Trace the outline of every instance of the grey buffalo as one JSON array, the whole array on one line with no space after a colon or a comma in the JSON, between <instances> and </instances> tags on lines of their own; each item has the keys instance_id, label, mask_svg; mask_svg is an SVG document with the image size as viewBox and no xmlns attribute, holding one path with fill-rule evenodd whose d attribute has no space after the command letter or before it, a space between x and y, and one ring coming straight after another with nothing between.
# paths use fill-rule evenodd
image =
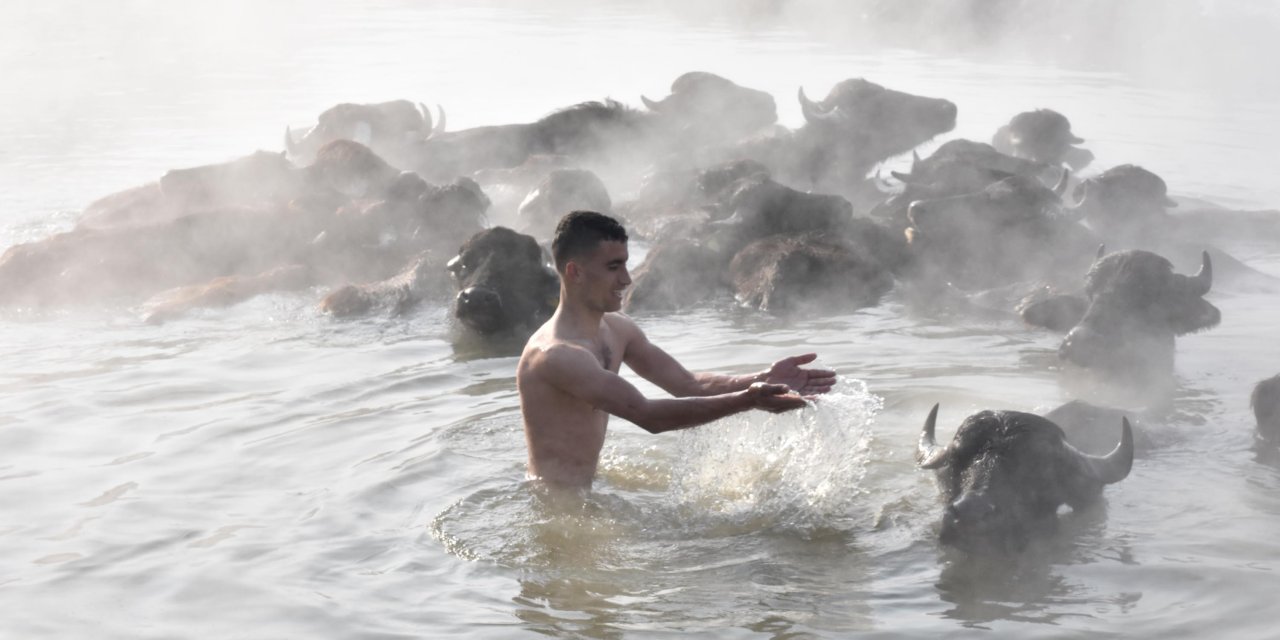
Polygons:
<instances>
[{"instance_id":1,"label":"grey buffalo","mask_svg":"<svg viewBox=\"0 0 1280 640\"><path fill-rule=\"evenodd\" d=\"M1268 442L1280 442L1280 374L1261 381L1256 385L1251 394L1250 403L1256 419L1256 427L1258 436Z\"/></svg>"},{"instance_id":2,"label":"grey buffalo","mask_svg":"<svg viewBox=\"0 0 1280 640\"><path fill-rule=\"evenodd\" d=\"M1017 114L1006 124L999 128L992 141L993 146L1000 151L1013 156L1054 165L1066 165L1077 171L1088 165L1094 157L1090 151L1075 146L1085 141L1072 132L1069 120L1059 112L1049 109L1038 109Z\"/></svg>"},{"instance_id":3,"label":"grey buffalo","mask_svg":"<svg viewBox=\"0 0 1280 640\"><path fill-rule=\"evenodd\" d=\"M1214 282L1212 264L1207 252L1202 255L1202 265L1196 275L1188 276L1174 273L1172 263L1159 255L1139 249L1105 254L1093 264L1085 279L1084 295L1088 305L1084 314L1067 334L1059 348L1059 356L1065 361L1100 373L1142 380L1154 374L1167 376L1173 371L1175 336L1211 328L1219 323L1221 316L1218 308L1204 299Z\"/></svg>"}]
</instances>

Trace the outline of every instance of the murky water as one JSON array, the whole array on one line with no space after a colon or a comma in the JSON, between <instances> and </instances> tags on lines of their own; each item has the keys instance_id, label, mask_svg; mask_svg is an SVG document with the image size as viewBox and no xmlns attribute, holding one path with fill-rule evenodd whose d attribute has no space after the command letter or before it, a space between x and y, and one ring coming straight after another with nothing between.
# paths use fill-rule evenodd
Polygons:
<instances>
[{"instance_id":1,"label":"murky water","mask_svg":"<svg viewBox=\"0 0 1280 640\"><path fill-rule=\"evenodd\" d=\"M40 316L9 313L0 322L0 603L5 637L511 637L535 632L562 637L663 637L696 630L727 637L929 636L990 630L1016 637L1270 637L1280 550L1280 470L1255 456L1247 396L1254 382L1280 371L1275 294L1220 289L1209 296L1224 312L1220 328L1179 340L1175 408L1128 479L1107 489L1104 506L1064 516L1063 531L1043 552L1007 567L960 561L941 554L933 538L938 506L933 479L913 466L914 441L928 407L940 401L943 437L970 412L985 408L1046 410L1074 396L1055 368L1056 337L1007 323L944 324L907 316L895 299L852 315L779 320L727 308L638 318L651 337L693 368L744 373L785 355L813 350L843 377L835 393L800 414L737 416L694 431L657 437L615 420L594 495L568 506L541 498L523 483L524 448L514 388L514 359L454 351L443 308L427 308L407 318L334 322L313 311L318 291L268 296L159 327L143 325L128 308ZM1280 206L1273 159L1280 142L1280 95L1247 77L1212 88L1145 76L1124 65L1051 65L1042 58L875 47L804 20L730 17L658 3L541 5L386 1L373 3L5 3L0 16L0 245L7 246L69 227L89 200L181 168L280 147L285 124L304 124L332 103L407 98L445 105L452 128L527 120L580 100L662 95L679 72L703 68L775 94L784 124L798 124L797 85L819 95L840 79L863 76L901 90L949 98L961 107L956 136L984 139L1014 112L1048 105L1069 115L1101 168L1132 161L1161 173L1177 193L1249 208ZM1280 248L1264 241L1233 249L1253 266L1280 276Z\"/></svg>"}]
</instances>

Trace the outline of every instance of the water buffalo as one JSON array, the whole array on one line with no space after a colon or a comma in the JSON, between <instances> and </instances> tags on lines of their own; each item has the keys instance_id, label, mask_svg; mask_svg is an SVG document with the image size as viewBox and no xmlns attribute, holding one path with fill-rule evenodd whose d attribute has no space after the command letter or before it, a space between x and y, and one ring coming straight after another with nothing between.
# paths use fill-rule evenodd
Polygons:
<instances>
[{"instance_id":1,"label":"water buffalo","mask_svg":"<svg viewBox=\"0 0 1280 640\"><path fill-rule=\"evenodd\" d=\"M816 189L831 184L846 187L859 183L876 163L895 155L906 152L931 139L954 128L957 112L955 104L944 99L924 97L889 89L861 78L838 82L821 101L811 101L800 89L799 98L805 125L795 133L804 157L803 167Z\"/></svg>"},{"instance_id":2,"label":"water buffalo","mask_svg":"<svg viewBox=\"0 0 1280 640\"><path fill-rule=\"evenodd\" d=\"M271 289L295 289L316 284L384 278L402 268L408 257L443 239L447 252L479 228L486 201L472 181L435 188L414 174L399 172L359 143L339 139L322 147L313 163L297 172L301 190L285 203L266 198L254 206L206 208L197 207L175 218L130 226L86 227L10 248L0 259L0 304L41 308L106 304L143 305L152 320L172 318L198 306L223 306ZM196 181L182 177L179 185Z\"/></svg>"},{"instance_id":3,"label":"water buffalo","mask_svg":"<svg viewBox=\"0 0 1280 640\"><path fill-rule=\"evenodd\" d=\"M663 128L681 138L677 147L688 149L698 146L734 142L775 123L777 119L776 105L772 96L764 91L743 87L725 78L708 72L696 71L682 74L673 81L670 95L656 101L641 96L646 107L664 118Z\"/></svg>"},{"instance_id":4,"label":"water buffalo","mask_svg":"<svg viewBox=\"0 0 1280 640\"><path fill-rule=\"evenodd\" d=\"M892 90L863 79L849 79L836 84L823 100L811 101L801 88L798 96L805 123L798 129L747 140L730 148L725 159L751 158L765 164L778 180L826 193L837 193L860 200L866 174L878 163L897 154L903 153L955 127L957 108L947 100L919 96Z\"/></svg>"},{"instance_id":5,"label":"water buffalo","mask_svg":"<svg viewBox=\"0 0 1280 640\"><path fill-rule=\"evenodd\" d=\"M285 142L288 155L300 164L310 164L321 147L335 140L350 140L369 147L396 166L403 167L411 160L411 151L418 143L434 134L444 132L445 114L441 109L439 119L434 125L429 110L424 106L414 104L404 99L374 104L360 104L346 103L335 105L320 114L315 125L297 139L291 130L286 129Z\"/></svg>"},{"instance_id":6,"label":"water buffalo","mask_svg":"<svg viewBox=\"0 0 1280 640\"><path fill-rule=\"evenodd\" d=\"M1251 394L1250 405L1255 414L1257 434L1262 440L1269 442L1280 442L1280 374L1258 382Z\"/></svg>"},{"instance_id":7,"label":"water buffalo","mask_svg":"<svg viewBox=\"0 0 1280 640\"><path fill-rule=\"evenodd\" d=\"M988 289L1022 281L1056 280L1083 270L1098 243L1071 212L1062 210L1059 196L1034 178L1014 176L989 185L978 193L912 202L908 209L909 226L906 233L914 261L914 278L925 283L948 283L963 290Z\"/></svg>"},{"instance_id":8,"label":"water buffalo","mask_svg":"<svg viewBox=\"0 0 1280 640\"><path fill-rule=\"evenodd\" d=\"M646 254L644 259L632 273L632 285L625 291L624 306L628 313L683 310L693 308L725 290L722 260L717 252L692 238L673 234L654 245Z\"/></svg>"},{"instance_id":9,"label":"water buffalo","mask_svg":"<svg viewBox=\"0 0 1280 640\"><path fill-rule=\"evenodd\" d=\"M1101 373L1142 380L1153 374L1169 375L1173 369L1175 336L1210 328L1220 323L1220 310L1203 298L1213 283L1213 269L1208 253L1203 252L1201 269L1193 277L1175 274L1171 263L1161 255L1141 250L1127 250L1104 255L1096 260L1086 275L1084 293L1089 305L1083 317L1067 334L1058 350L1060 358L1075 365Z\"/></svg>"},{"instance_id":10,"label":"water buffalo","mask_svg":"<svg viewBox=\"0 0 1280 640\"><path fill-rule=\"evenodd\" d=\"M552 171L527 194L517 211L522 230L538 237L549 236L559 218L567 212L575 210L587 210L609 213L612 209L612 201L604 184L593 172L581 169L557 169Z\"/></svg>"},{"instance_id":11,"label":"water buffalo","mask_svg":"<svg viewBox=\"0 0 1280 640\"><path fill-rule=\"evenodd\" d=\"M558 303L559 283L557 274L547 265L543 251L534 238L503 227L494 227L480 232L463 243L457 255L446 264L457 290L452 313L462 326L480 336L523 335L532 332L553 313Z\"/></svg>"},{"instance_id":12,"label":"water buffalo","mask_svg":"<svg viewBox=\"0 0 1280 640\"><path fill-rule=\"evenodd\" d=\"M257 151L244 157L225 162L169 171L158 181L100 198L89 205L77 221L77 228L94 229L162 223L206 210L283 204L307 191L305 172L296 167L280 153Z\"/></svg>"},{"instance_id":13,"label":"water buffalo","mask_svg":"<svg viewBox=\"0 0 1280 640\"><path fill-rule=\"evenodd\" d=\"M661 144L659 135L661 122L655 114L634 109L612 99L601 102L585 102L556 111L534 122L486 126L437 134L417 143L408 168L433 181L447 181L459 176L470 176L479 171L518 167L534 156L566 156L583 168L609 167L619 162L631 174L632 165L642 167L648 164L653 146ZM629 155L621 159L611 152L627 149Z\"/></svg>"},{"instance_id":14,"label":"water buffalo","mask_svg":"<svg viewBox=\"0 0 1280 640\"><path fill-rule=\"evenodd\" d=\"M1177 206L1177 202L1168 197L1168 189L1164 180L1150 171L1136 165L1126 164L1111 168L1082 182L1075 187L1073 196L1078 202L1077 208L1087 224L1096 230L1113 245L1132 243L1150 235L1163 233L1168 227L1169 219L1166 208Z\"/></svg>"},{"instance_id":15,"label":"water buffalo","mask_svg":"<svg viewBox=\"0 0 1280 640\"><path fill-rule=\"evenodd\" d=\"M1000 127L993 138L992 145L1001 152L1017 157L1055 165L1066 165L1077 171L1081 170L1093 160L1093 153L1075 146L1085 141L1072 133L1069 120L1058 112L1048 109L1038 109L1017 114L1006 124Z\"/></svg>"},{"instance_id":16,"label":"water buffalo","mask_svg":"<svg viewBox=\"0 0 1280 640\"><path fill-rule=\"evenodd\" d=\"M944 447L936 444L935 433L938 405L934 406L925 422L915 457L920 468L935 470L946 507L941 524L940 543L965 551L982 554L1003 554L1023 551L1032 540L1057 528L1057 510L1065 504L1076 510L1088 506L1099 497L1104 486L1124 480L1131 470L1134 452L1132 429L1127 419L1122 418L1120 442L1108 455L1096 456L1082 453L1068 443L1062 429L1050 420L1034 414L1017 411L980 411L963 420L950 444Z\"/></svg>"},{"instance_id":17,"label":"water buffalo","mask_svg":"<svg viewBox=\"0 0 1280 640\"><path fill-rule=\"evenodd\" d=\"M817 311L831 312L873 305L893 286L893 276L880 262L854 244L839 237L817 232L772 235L752 242L734 256L729 268L729 276L738 299L743 304L776 314Z\"/></svg>"}]
</instances>

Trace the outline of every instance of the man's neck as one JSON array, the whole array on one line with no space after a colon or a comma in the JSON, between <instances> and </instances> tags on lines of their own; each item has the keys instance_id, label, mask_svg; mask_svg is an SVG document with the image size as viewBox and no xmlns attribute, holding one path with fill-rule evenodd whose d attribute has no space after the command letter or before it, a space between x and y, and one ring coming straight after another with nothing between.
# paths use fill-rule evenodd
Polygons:
<instances>
[{"instance_id":1,"label":"man's neck","mask_svg":"<svg viewBox=\"0 0 1280 640\"><path fill-rule=\"evenodd\" d=\"M561 297L561 303L555 314L557 319L556 324L562 337L569 339L580 339L597 340L604 313L589 308L579 302L575 301L562 292Z\"/></svg>"}]
</instances>

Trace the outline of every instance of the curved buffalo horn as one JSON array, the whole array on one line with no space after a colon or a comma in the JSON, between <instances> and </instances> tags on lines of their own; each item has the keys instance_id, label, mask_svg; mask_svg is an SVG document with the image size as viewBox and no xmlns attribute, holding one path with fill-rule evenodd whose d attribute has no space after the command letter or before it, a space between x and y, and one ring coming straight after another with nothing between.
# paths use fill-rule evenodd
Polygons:
<instances>
[{"instance_id":1,"label":"curved buffalo horn","mask_svg":"<svg viewBox=\"0 0 1280 640\"><path fill-rule=\"evenodd\" d=\"M1096 255L1096 259L1101 259L1106 253L1106 247L1105 242L1099 245Z\"/></svg>"},{"instance_id":2,"label":"curved buffalo horn","mask_svg":"<svg viewBox=\"0 0 1280 640\"><path fill-rule=\"evenodd\" d=\"M915 173L921 161L919 154L913 150L912 153L912 163L910 173Z\"/></svg>"},{"instance_id":3,"label":"curved buffalo horn","mask_svg":"<svg viewBox=\"0 0 1280 640\"><path fill-rule=\"evenodd\" d=\"M290 155L296 157L298 154L297 143L294 139L290 127L286 126L285 143L286 152Z\"/></svg>"},{"instance_id":4,"label":"curved buffalo horn","mask_svg":"<svg viewBox=\"0 0 1280 640\"><path fill-rule=\"evenodd\" d=\"M916 459L919 466L925 469L934 469L944 466L948 463L948 449L937 445L935 438L936 421L939 404L934 404L925 422L918 444Z\"/></svg>"},{"instance_id":5,"label":"curved buffalo horn","mask_svg":"<svg viewBox=\"0 0 1280 640\"><path fill-rule=\"evenodd\" d=\"M1104 456L1097 456L1081 453L1089 474L1102 484L1111 484L1124 479L1131 471L1134 453L1134 444L1131 426L1127 418L1122 418L1122 431L1120 443L1109 453Z\"/></svg>"},{"instance_id":6,"label":"curved buffalo horn","mask_svg":"<svg viewBox=\"0 0 1280 640\"><path fill-rule=\"evenodd\" d=\"M883 178L879 171L877 171L876 175L872 182L876 189L883 194L895 194L899 192Z\"/></svg>"},{"instance_id":7,"label":"curved buffalo horn","mask_svg":"<svg viewBox=\"0 0 1280 640\"><path fill-rule=\"evenodd\" d=\"M433 121L431 113L424 103L418 102L417 107L420 114L423 119L425 126L424 128L429 132L433 129Z\"/></svg>"},{"instance_id":8,"label":"curved buffalo horn","mask_svg":"<svg viewBox=\"0 0 1280 640\"><path fill-rule=\"evenodd\" d=\"M643 95L641 95L641 101L649 110L657 112L660 111L663 105L661 101L654 101L650 99Z\"/></svg>"},{"instance_id":9,"label":"curved buffalo horn","mask_svg":"<svg viewBox=\"0 0 1280 640\"><path fill-rule=\"evenodd\" d=\"M803 116L807 122L813 122L824 119L831 114L822 109L820 105L807 98L802 85L798 92L798 98Z\"/></svg>"},{"instance_id":10,"label":"curved buffalo horn","mask_svg":"<svg viewBox=\"0 0 1280 640\"><path fill-rule=\"evenodd\" d=\"M1212 273L1212 265L1208 251L1202 251L1202 264L1199 270L1195 275L1190 277L1189 280L1192 284L1192 290L1195 295L1202 296L1208 293L1212 285L1213 276Z\"/></svg>"},{"instance_id":11,"label":"curved buffalo horn","mask_svg":"<svg viewBox=\"0 0 1280 640\"><path fill-rule=\"evenodd\" d=\"M1070 168L1065 168L1064 166L1058 183L1053 188L1053 192L1060 197L1065 196L1068 186L1070 180L1071 172Z\"/></svg>"},{"instance_id":12,"label":"curved buffalo horn","mask_svg":"<svg viewBox=\"0 0 1280 640\"><path fill-rule=\"evenodd\" d=\"M442 106L437 104L438 117L430 135L432 137L445 133L446 129L446 124L447 118Z\"/></svg>"},{"instance_id":13,"label":"curved buffalo horn","mask_svg":"<svg viewBox=\"0 0 1280 640\"><path fill-rule=\"evenodd\" d=\"M912 179L911 173L905 173L897 171L890 171L890 175L905 184L910 184Z\"/></svg>"},{"instance_id":14,"label":"curved buffalo horn","mask_svg":"<svg viewBox=\"0 0 1280 640\"><path fill-rule=\"evenodd\" d=\"M1075 191L1079 195L1079 199L1073 204L1063 207L1068 211L1075 213L1078 217L1083 218L1087 210L1083 207L1088 200L1089 188L1089 182L1086 181L1079 184Z\"/></svg>"}]
</instances>

